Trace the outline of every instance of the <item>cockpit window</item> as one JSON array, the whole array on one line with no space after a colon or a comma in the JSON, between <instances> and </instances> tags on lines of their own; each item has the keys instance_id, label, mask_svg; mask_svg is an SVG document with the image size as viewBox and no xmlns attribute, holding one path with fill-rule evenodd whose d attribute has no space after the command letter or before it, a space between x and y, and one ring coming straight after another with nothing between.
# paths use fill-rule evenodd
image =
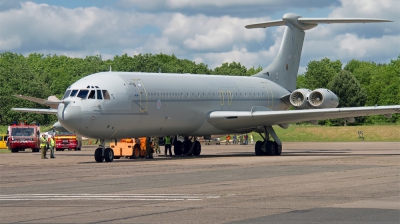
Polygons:
<instances>
[{"instance_id":1,"label":"cockpit window","mask_svg":"<svg viewBox=\"0 0 400 224\"><path fill-rule=\"evenodd\" d=\"M80 90L77 96L78 97L82 99L86 99L86 97L88 94L89 90Z\"/></svg>"},{"instance_id":2,"label":"cockpit window","mask_svg":"<svg viewBox=\"0 0 400 224\"><path fill-rule=\"evenodd\" d=\"M102 90L103 96L105 100L109 100L110 98L110 96L107 90Z\"/></svg>"},{"instance_id":3,"label":"cockpit window","mask_svg":"<svg viewBox=\"0 0 400 224\"><path fill-rule=\"evenodd\" d=\"M102 95L101 90L97 90L97 99L102 100L103 99Z\"/></svg>"},{"instance_id":4,"label":"cockpit window","mask_svg":"<svg viewBox=\"0 0 400 224\"><path fill-rule=\"evenodd\" d=\"M62 98L62 100L68 97L71 91L72 90L67 90Z\"/></svg>"},{"instance_id":5,"label":"cockpit window","mask_svg":"<svg viewBox=\"0 0 400 224\"><path fill-rule=\"evenodd\" d=\"M88 98L89 99L96 99L95 91L96 92L95 90L91 90L89 95Z\"/></svg>"},{"instance_id":6,"label":"cockpit window","mask_svg":"<svg viewBox=\"0 0 400 224\"><path fill-rule=\"evenodd\" d=\"M77 96L76 95L79 90L72 90L70 96L71 97Z\"/></svg>"}]
</instances>

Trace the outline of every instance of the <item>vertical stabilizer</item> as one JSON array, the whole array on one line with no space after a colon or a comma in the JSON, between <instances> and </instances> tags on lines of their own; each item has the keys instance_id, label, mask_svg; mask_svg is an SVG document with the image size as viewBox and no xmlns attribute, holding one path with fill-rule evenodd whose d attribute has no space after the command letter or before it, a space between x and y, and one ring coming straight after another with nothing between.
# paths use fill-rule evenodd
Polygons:
<instances>
[{"instance_id":1,"label":"vertical stabilizer","mask_svg":"<svg viewBox=\"0 0 400 224\"><path fill-rule=\"evenodd\" d=\"M272 21L264 23L248 25L246 28L263 28L275 26L281 26L286 25L286 27L283 38L278 55L270 65L254 76L264 78L272 81L280 85L290 91L292 91L296 89L297 76L305 34L305 30L311 29L315 27L320 23L358 23L381 22L392 22L388 20L356 18L302 18L301 16L291 13L286 13L281 20Z\"/></svg>"}]
</instances>

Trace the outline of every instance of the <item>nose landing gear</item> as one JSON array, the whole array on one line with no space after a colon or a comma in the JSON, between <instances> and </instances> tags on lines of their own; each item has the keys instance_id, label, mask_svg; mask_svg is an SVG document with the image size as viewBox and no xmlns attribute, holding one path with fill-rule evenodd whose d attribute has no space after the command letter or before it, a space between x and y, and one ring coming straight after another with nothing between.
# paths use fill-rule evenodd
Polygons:
<instances>
[{"instance_id":1,"label":"nose landing gear","mask_svg":"<svg viewBox=\"0 0 400 224\"><path fill-rule=\"evenodd\" d=\"M112 162L114 159L114 153L112 149L110 148L105 148L105 139L101 139L101 141L99 147L95 150L94 157L96 162L104 162L102 161L108 162Z\"/></svg>"}]
</instances>

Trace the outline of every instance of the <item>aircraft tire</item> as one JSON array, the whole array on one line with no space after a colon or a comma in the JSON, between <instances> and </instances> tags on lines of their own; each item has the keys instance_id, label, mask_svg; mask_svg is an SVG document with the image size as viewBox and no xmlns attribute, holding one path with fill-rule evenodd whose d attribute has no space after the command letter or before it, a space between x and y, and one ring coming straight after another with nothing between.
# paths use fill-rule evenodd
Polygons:
<instances>
[{"instance_id":1,"label":"aircraft tire","mask_svg":"<svg viewBox=\"0 0 400 224\"><path fill-rule=\"evenodd\" d=\"M281 155L282 151L282 145L278 145L275 141L274 143L275 147L275 155Z\"/></svg>"},{"instance_id":2,"label":"aircraft tire","mask_svg":"<svg viewBox=\"0 0 400 224\"><path fill-rule=\"evenodd\" d=\"M102 148L97 148L95 151L94 155L96 163L97 162L103 162L104 158L102 154Z\"/></svg>"},{"instance_id":3,"label":"aircraft tire","mask_svg":"<svg viewBox=\"0 0 400 224\"><path fill-rule=\"evenodd\" d=\"M270 156L275 155L276 148L275 147L275 143L272 141L267 141L266 150L265 155L266 155Z\"/></svg>"},{"instance_id":4,"label":"aircraft tire","mask_svg":"<svg viewBox=\"0 0 400 224\"><path fill-rule=\"evenodd\" d=\"M113 162L114 158L114 153L112 149L110 148L106 148L104 152L104 156L105 162Z\"/></svg>"},{"instance_id":5,"label":"aircraft tire","mask_svg":"<svg viewBox=\"0 0 400 224\"><path fill-rule=\"evenodd\" d=\"M18 148L12 148L11 151L11 153L18 153L19 152Z\"/></svg>"},{"instance_id":6,"label":"aircraft tire","mask_svg":"<svg viewBox=\"0 0 400 224\"><path fill-rule=\"evenodd\" d=\"M257 141L255 145L255 154L256 156L260 156L264 154L262 151L262 147L263 143L262 141Z\"/></svg>"},{"instance_id":7,"label":"aircraft tire","mask_svg":"<svg viewBox=\"0 0 400 224\"><path fill-rule=\"evenodd\" d=\"M133 153L132 156L130 156L131 159L135 159L140 157L140 148L139 144L135 144L133 149Z\"/></svg>"},{"instance_id":8,"label":"aircraft tire","mask_svg":"<svg viewBox=\"0 0 400 224\"><path fill-rule=\"evenodd\" d=\"M192 142L190 141L184 141L183 144L183 155L184 155L188 154L191 148L192 144Z\"/></svg>"},{"instance_id":9,"label":"aircraft tire","mask_svg":"<svg viewBox=\"0 0 400 224\"><path fill-rule=\"evenodd\" d=\"M182 155L183 153L183 146L182 142L178 141L176 141L174 145L174 154L177 155Z\"/></svg>"},{"instance_id":10,"label":"aircraft tire","mask_svg":"<svg viewBox=\"0 0 400 224\"><path fill-rule=\"evenodd\" d=\"M198 156L201 154L201 143L199 141L195 141L194 145L195 144L194 148L193 155Z\"/></svg>"}]
</instances>

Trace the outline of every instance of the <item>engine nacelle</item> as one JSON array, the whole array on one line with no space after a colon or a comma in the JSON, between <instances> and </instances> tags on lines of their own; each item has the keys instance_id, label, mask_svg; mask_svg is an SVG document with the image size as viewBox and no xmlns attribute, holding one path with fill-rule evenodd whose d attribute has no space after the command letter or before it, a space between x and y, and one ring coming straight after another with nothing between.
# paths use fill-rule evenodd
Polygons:
<instances>
[{"instance_id":1,"label":"engine nacelle","mask_svg":"<svg viewBox=\"0 0 400 224\"><path fill-rule=\"evenodd\" d=\"M307 89L298 89L294 91L293 91L290 96L290 103L297 109L309 109L313 108L308 101L308 97L311 92L311 90Z\"/></svg>"},{"instance_id":2,"label":"engine nacelle","mask_svg":"<svg viewBox=\"0 0 400 224\"><path fill-rule=\"evenodd\" d=\"M308 94L308 101L311 106L315 108L335 108L338 106L339 102L337 95L331 91L327 89L324 89L320 88L322 89L317 89Z\"/></svg>"}]
</instances>

